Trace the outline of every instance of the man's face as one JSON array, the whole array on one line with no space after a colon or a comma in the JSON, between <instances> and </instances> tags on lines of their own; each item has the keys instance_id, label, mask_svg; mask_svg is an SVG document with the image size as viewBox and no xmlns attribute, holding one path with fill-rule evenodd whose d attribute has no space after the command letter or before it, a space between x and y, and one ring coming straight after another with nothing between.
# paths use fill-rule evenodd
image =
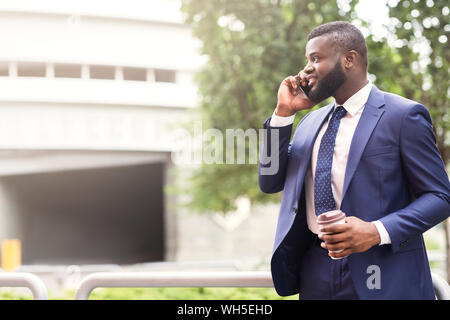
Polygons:
<instances>
[{"instance_id":1,"label":"man's face","mask_svg":"<svg viewBox=\"0 0 450 320\"><path fill-rule=\"evenodd\" d=\"M306 57L308 61L307 66L303 70L307 75L309 81L308 84L310 90L307 95L310 100L314 102L319 102L333 95L347 79L341 64L341 58L342 54L336 51L330 44L330 39L326 36L319 36L308 41L306 48Z\"/></svg>"}]
</instances>

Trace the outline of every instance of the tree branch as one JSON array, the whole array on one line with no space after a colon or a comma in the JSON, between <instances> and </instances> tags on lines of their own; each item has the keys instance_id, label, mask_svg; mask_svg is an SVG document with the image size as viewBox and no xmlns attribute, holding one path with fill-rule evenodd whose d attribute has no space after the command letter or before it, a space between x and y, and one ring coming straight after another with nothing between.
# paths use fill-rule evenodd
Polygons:
<instances>
[{"instance_id":1,"label":"tree branch","mask_svg":"<svg viewBox=\"0 0 450 320\"><path fill-rule=\"evenodd\" d=\"M288 26L286 32L286 41L288 42L290 41L292 36L292 32L294 31L297 24L298 19L299 15L297 11L298 9L298 4L297 6L295 1L294 0L292 9L293 11L293 19L289 25Z\"/></svg>"}]
</instances>

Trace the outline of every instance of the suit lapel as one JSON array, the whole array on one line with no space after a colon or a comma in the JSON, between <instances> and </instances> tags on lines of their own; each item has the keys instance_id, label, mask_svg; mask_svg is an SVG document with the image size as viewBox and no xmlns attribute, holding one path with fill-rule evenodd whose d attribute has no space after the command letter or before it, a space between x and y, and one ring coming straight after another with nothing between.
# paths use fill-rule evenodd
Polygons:
<instances>
[{"instance_id":1,"label":"suit lapel","mask_svg":"<svg viewBox=\"0 0 450 320\"><path fill-rule=\"evenodd\" d=\"M382 108L384 105L384 94L379 90L374 85L364 108L364 109L353 136L348 156L342 196L342 201L343 201L347 190L358 165L366 145L376 125L384 112Z\"/></svg>"}]
</instances>

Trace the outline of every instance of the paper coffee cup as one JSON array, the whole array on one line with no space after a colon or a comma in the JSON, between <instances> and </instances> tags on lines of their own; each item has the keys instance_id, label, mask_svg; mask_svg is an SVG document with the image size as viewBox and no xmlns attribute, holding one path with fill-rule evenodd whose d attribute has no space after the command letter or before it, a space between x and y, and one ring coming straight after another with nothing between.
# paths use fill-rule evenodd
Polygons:
<instances>
[{"instance_id":1,"label":"paper coffee cup","mask_svg":"<svg viewBox=\"0 0 450 320\"><path fill-rule=\"evenodd\" d=\"M331 211L325 212L319 215L317 219L317 223L319 224L319 227L326 227L339 224L345 224L345 217L346 217L345 213L340 210L335 210ZM331 234L328 232L329 233L324 232L319 232L319 236L326 234ZM337 253L343 251L341 250L337 250L335 251L328 251L331 252L335 252ZM329 257L334 260L343 259L341 258L337 258Z\"/></svg>"}]
</instances>

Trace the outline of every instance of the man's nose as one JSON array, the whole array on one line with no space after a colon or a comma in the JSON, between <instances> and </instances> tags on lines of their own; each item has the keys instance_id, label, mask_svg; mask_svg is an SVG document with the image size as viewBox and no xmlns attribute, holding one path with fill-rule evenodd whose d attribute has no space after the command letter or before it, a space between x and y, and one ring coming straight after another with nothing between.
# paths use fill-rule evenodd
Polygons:
<instances>
[{"instance_id":1,"label":"man's nose","mask_svg":"<svg viewBox=\"0 0 450 320\"><path fill-rule=\"evenodd\" d=\"M305 73L309 73L313 72L314 69L312 65L308 64L307 64L303 70Z\"/></svg>"}]
</instances>

